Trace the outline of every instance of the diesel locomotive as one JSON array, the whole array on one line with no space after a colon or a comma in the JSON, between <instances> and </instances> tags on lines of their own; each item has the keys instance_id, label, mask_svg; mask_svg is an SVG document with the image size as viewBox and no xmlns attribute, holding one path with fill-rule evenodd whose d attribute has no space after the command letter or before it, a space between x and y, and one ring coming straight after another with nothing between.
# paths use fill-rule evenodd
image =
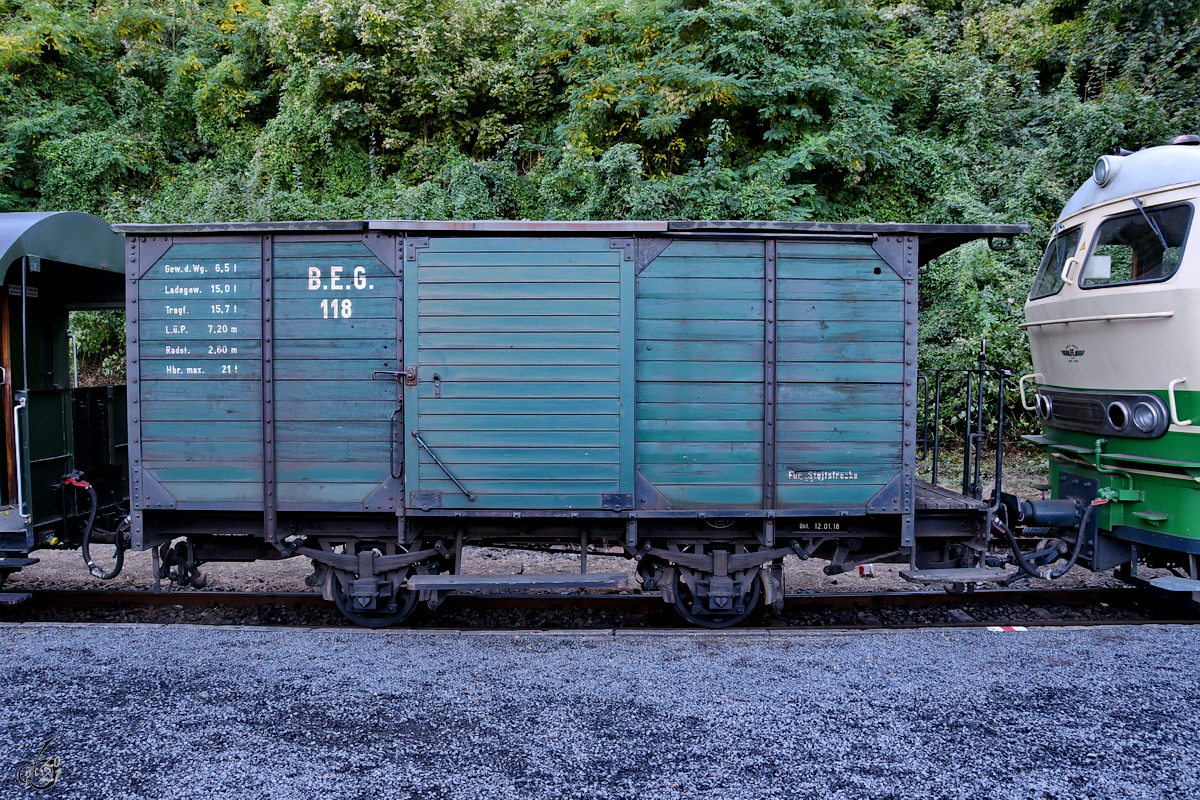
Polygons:
<instances>
[{"instance_id":1,"label":"diesel locomotive","mask_svg":"<svg viewBox=\"0 0 1200 800\"><path fill-rule=\"evenodd\" d=\"M1144 160L1200 157L1200 149L1174 146L1112 158L1105 184L1080 190L1055 231L1027 310L1037 372L1035 402L1046 424L1037 442L1051 453L1054 497L1027 501L997 490L985 499L978 480L980 431L969 432L962 493L918 480L917 459L939 444L924 426L917 361L917 291L922 265L959 245L984 238L998 248L1029 226L745 222L356 221L103 226L84 215L46 217L80 225L79 252L52 254L14 225L7 252L4 358L15 416L7 420L10 528L0 546L0 576L21 567L36 548L101 542L153 551L158 577L201 588L204 562L305 557L315 567L312 581L351 620L370 627L399 623L422 602L434 608L453 590L613 588L627 576L586 572L589 551L634 558L642 590L656 591L694 624L720 628L744 620L759 603L782 604L784 558L825 558L830 576L876 561L902 562L907 580L958 588L1062 573L1078 561L1096 570L1187 550L1190 467L1179 453L1200 403L1186 392L1186 365L1151 357L1156 343L1119 339L1102 347L1075 332L1184 324L1187 307L1175 293L1171 309L1121 303L1126 293L1144 305L1188 280L1181 249L1191 218L1187 183L1153 190L1134 184ZM101 390L65 389L65 311L121 305L127 313L128 386ZM575 548L582 568L574 575L463 575L464 547ZM981 363L974 380L1005 375Z\"/></svg>"},{"instance_id":2,"label":"diesel locomotive","mask_svg":"<svg viewBox=\"0 0 1200 800\"><path fill-rule=\"evenodd\" d=\"M1049 488L1055 498L1074 498L1096 505L1095 519L1084 537L1079 560L1093 570L1117 569L1122 578L1139 583L1138 563L1171 568L1177 573L1143 582L1194 605L1200 596L1200 357L1194 344L1200 328L1200 244L1191 243L1196 199L1200 192L1200 136L1182 136L1167 145L1100 157L1090 180L1076 192L1061 213L1024 310L1035 372L1021 378L1024 404L1041 418L1042 434L1025 437L1046 451L1049 462ZM1009 501L1018 519L1019 502Z\"/></svg>"}]
</instances>

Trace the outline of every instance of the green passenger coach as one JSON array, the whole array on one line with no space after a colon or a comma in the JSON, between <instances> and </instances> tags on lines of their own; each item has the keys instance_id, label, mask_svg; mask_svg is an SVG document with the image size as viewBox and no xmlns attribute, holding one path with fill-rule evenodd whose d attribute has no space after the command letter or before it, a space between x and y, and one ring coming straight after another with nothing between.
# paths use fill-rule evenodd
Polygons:
<instances>
[{"instance_id":1,"label":"green passenger coach","mask_svg":"<svg viewBox=\"0 0 1200 800\"><path fill-rule=\"evenodd\" d=\"M917 581L939 569L981 565L988 538L988 504L933 489L917 480L917 279L922 263L969 240L1023 233L1026 227L732 222L499 222L350 221L209 225L124 225L126 266L131 537L135 549L157 547L164 566L187 578L203 560L309 556L325 593L354 620L376 626L401 620L422 599L435 606L453 588L607 587L624 575L476 576L460 574L464 545L617 549L638 560L642 582L699 624L724 625L741 620L761 597L779 602L783 556L823 554L837 571L874 559L907 560Z\"/></svg>"}]
</instances>

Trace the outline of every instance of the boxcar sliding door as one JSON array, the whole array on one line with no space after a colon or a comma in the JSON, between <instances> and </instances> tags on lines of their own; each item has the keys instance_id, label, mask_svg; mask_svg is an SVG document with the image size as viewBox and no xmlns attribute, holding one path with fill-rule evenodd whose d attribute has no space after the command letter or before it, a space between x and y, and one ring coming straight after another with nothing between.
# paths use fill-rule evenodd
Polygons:
<instances>
[{"instance_id":1,"label":"boxcar sliding door","mask_svg":"<svg viewBox=\"0 0 1200 800\"><path fill-rule=\"evenodd\" d=\"M405 472L410 508L595 510L633 507L633 240L570 237L466 236L407 239L404 274L405 366L418 368L405 394Z\"/></svg>"}]
</instances>

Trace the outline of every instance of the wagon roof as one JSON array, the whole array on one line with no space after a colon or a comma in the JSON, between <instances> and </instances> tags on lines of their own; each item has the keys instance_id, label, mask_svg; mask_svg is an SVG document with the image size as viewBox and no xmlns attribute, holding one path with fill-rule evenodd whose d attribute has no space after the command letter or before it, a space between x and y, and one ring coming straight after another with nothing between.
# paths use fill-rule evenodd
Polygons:
<instances>
[{"instance_id":1,"label":"wagon roof","mask_svg":"<svg viewBox=\"0 0 1200 800\"><path fill-rule=\"evenodd\" d=\"M1029 223L1008 224L841 223L804 221L749 221L729 220L707 221L545 221L523 220L378 220L364 221L342 220L337 221L253 222L168 224L120 224L112 226L116 232L139 235L330 231L362 231L371 230L422 233L438 232L566 235L588 233L611 235L728 236L822 238L853 238L887 236L917 236L920 240L920 260L922 264L967 242L994 237L1008 237L1029 233Z\"/></svg>"}]
</instances>

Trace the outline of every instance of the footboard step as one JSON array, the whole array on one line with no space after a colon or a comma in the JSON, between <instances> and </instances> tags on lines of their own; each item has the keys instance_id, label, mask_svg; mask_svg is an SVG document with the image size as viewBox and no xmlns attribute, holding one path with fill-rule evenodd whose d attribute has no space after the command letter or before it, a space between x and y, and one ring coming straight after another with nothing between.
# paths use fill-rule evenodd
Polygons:
<instances>
[{"instance_id":1,"label":"footboard step","mask_svg":"<svg viewBox=\"0 0 1200 800\"><path fill-rule=\"evenodd\" d=\"M1200 592L1200 580L1187 579L1174 576L1165 576L1151 579L1147 582L1152 586L1162 590L1174 592Z\"/></svg>"},{"instance_id":2,"label":"footboard step","mask_svg":"<svg viewBox=\"0 0 1200 800\"><path fill-rule=\"evenodd\" d=\"M1005 568L957 568L956 569L916 570L901 570L899 576L910 582L927 584L936 583L966 583L995 582L1002 581L1011 576Z\"/></svg>"},{"instance_id":3,"label":"footboard step","mask_svg":"<svg viewBox=\"0 0 1200 800\"><path fill-rule=\"evenodd\" d=\"M609 574L601 573L575 574L575 573L560 574L484 575L414 575L409 578L406 585L409 590L450 590L545 589L597 588L619 588L627 581L628 575L624 573Z\"/></svg>"},{"instance_id":4,"label":"footboard step","mask_svg":"<svg viewBox=\"0 0 1200 800\"><path fill-rule=\"evenodd\" d=\"M7 593L0 593L0 606L5 605L16 605L26 601L32 598L32 593L18 592L9 592Z\"/></svg>"}]
</instances>

